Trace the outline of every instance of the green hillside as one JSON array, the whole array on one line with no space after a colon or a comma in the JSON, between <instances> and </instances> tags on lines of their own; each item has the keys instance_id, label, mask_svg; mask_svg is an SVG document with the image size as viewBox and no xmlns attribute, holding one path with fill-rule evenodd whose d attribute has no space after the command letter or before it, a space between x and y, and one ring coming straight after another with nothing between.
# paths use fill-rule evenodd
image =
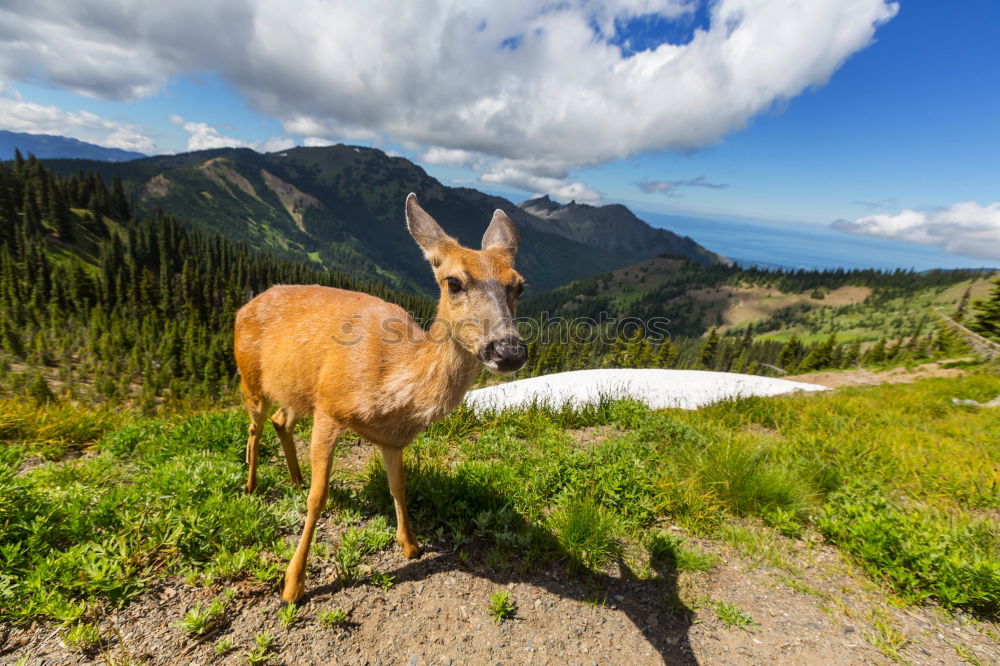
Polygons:
<instances>
[{"instance_id":1,"label":"green hillside","mask_svg":"<svg viewBox=\"0 0 1000 666\"><path fill-rule=\"evenodd\" d=\"M964 298L968 302L987 295L994 272L981 270L883 271L874 270L770 271L717 265L706 267L676 258L658 257L526 298L522 311L531 317L546 312L553 316L598 318L603 311L617 318L667 317L672 337L702 336L714 327L719 333L738 335L750 324L758 337L785 341L793 335L812 343L834 333L842 340L867 341L905 336L935 320L936 307L953 313Z\"/></svg>"},{"instance_id":2,"label":"green hillside","mask_svg":"<svg viewBox=\"0 0 1000 666\"><path fill-rule=\"evenodd\" d=\"M162 214L137 220L132 218L126 198L117 183L109 190L97 176L57 177L33 159L0 167L0 378L5 392L27 392L42 401L59 395L88 400L136 397L148 407L167 397L176 401L225 395L230 400L236 379L232 348L232 324L236 310L256 294L276 283L312 283L366 291L402 305L420 318L430 318L434 303L419 295L393 290L372 281L362 281L259 250L219 234L191 229Z\"/></svg>"},{"instance_id":3,"label":"green hillside","mask_svg":"<svg viewBox=\"0 0 1000 666\"><path fill-rule=\"evenodd\" d=\"M431 293L433 288L422 256L405 229L402 204L408 192L417 192L422 205L453 235L468 246L477 247L494 210L502 207L518 225L522 241L517 265L533 289L546 289L629 264L631 255L564 237L553 223L534 216L506 200L470 189L445 187L414 163L375 149L340 145L320 148L295 148L280 153L260 154L248 149L222 149L148 158L119 164L66 160L45 162L54 171L67 175L82 170L99 172L107 183L120 178L126 194L140 216L151 216L162 210L191 228L221 233L234 240L245 240L258 249L279 250L321 268L399 288ZM690 252L701 261L711 254L695 244Z\"/></svg>"}]
</instances>

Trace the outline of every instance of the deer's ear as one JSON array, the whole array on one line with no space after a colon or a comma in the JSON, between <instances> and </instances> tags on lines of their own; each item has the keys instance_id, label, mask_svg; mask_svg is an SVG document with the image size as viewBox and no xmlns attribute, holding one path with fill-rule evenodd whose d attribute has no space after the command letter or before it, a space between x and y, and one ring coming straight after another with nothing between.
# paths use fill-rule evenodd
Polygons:
<instances>
[{"instance_id":1,"label":"deer's ear","mask_svg":"<svg viewBox=\"0 0 1000 666\"><path fill-rule=\"evenodd\" d=\"M421 208L414 193L410 193L406 198L405 211L407 227L411 235L423 251L425 256L435 267L441 263L441 256L442 250L449 246L457 244L455 240L446 234L438 224L425 210Z\"/></svg>"},{"instance_id":2,"label":"deer's ear","mask_svg":"<svg viewBox=\"0 0 1000 666\"><path fill-rule=\"evenodd\" d=\"M512 262L517 252L519 244L519 234L514 224L504 211L497 209L494 213L492 220L482 239L482 250L494 249L503 251L509 254Z\"/></svg>"}]
</instances>

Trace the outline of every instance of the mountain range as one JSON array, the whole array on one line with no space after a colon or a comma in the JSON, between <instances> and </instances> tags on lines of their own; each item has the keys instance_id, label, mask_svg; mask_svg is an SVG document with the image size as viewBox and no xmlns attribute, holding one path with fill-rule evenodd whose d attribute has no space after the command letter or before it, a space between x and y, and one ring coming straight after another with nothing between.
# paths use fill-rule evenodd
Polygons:
<instances>
[{"instance_id":1,"label":"mountain range","mask_svg":"<svg viewBox=\"0 0 1000 666\"><path fill-rule=\"evenodd\" d=\"M477 247L494 210L500 207L517 223L522 239L517 265L534 290L543 290L611 270L666 252L708 265L728 261L688 239L647 225L620 206L549 205L540 215L540 200L527 201L521 208L508 200L471 189L445 186L409 160L371 148L339 145L324 147L301 147L265 155L246 148L227 148L145 158L116 163L87 160L46 160L46 165L58 173L97 172L109 183L119 178L138 216L151 216L162 210L185 224L248 242L251 246L294 257L345 274L427 294L435 290L422 255L405 230L402 205L407 193L416 191L422 205L452 235L467 246Z\"/></svg>"},{"instance_id":2,"label":"mountain range","mask_svg":"<svg viewBox=\"0 0 1000 666\"><path fill-rule=\"evenodd\" d=\"M68 137L54 135L22 133L5 130L0 130L0 159L6 160L13 159L16 148L25 156L32 154L40 159L63 158L73 158L114 162L121 162L146 157L143 153L105 147Z\"/></svg>"}]
</instances>

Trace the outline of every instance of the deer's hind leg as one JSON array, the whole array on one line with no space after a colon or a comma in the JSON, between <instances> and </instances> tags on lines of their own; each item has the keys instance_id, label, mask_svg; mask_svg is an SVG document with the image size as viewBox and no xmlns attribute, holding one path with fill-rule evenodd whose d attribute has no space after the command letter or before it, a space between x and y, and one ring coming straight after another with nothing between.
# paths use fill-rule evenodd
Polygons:
<instances>
[{"instance_id":1,"label":"deer's hind leg","mask_svg":"<svg viewBox=\"0 0 1000 666\"><path fill-rule=\"evenodd\" d=\"M270 404L263 396L249 396L244 385L244 392L246 407L250 417L249 435L246 450L246 462L248 466L248 478L245 491L249 494L254 492L257 486L257 464L260 441Z\"/></svg>"},{"instance_id":2,"label":"deer's hind leg","mask_svg":"<svg viewBox=\"0 0 1000 666\"><path fill-rule=\"evenodd\" d=\"M283 450L291 481L295 485L301 485L303 480L297 458L297 454L293 436L295 426L298 421L298 416L291 410L287 408L280 408L270 419L275 429Z\"/></svg>"}]
</instances>

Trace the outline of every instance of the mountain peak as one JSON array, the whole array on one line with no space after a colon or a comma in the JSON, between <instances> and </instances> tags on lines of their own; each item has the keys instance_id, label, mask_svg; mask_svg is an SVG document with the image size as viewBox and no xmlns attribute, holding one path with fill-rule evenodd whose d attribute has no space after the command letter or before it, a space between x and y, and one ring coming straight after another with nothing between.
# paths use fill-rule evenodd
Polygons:
<instances>
[{"instance_id":1,"label":"mountain peak","mask_svg":"<svg viewBox=\"0 0 1000 666\"><path fill-rule=\"evenodd\" d=\"M548 194L519 203L518 207L526 211L531 212L535 210L546 212L558 210L561 206L556 202L552 201Z\"/></svg>"},{"instance_id":2,"label":"mountain peak","mask_svg":"<svg viewBox=\"0 0 1000 666\"><path fill-rule=\"evenodd\" d=\"M519 207L547 223L545 230L594 246L610 250L633 262L664 254L689 259L705 265L720 263L729 263L727 259L708 250L689 238L680 236L666 229L655 228L639 218L623 204L613 204L598 206L578 203L574 200L564 205L553 202L547 195L522 202Z\"/></svg>"}]
</instances>

